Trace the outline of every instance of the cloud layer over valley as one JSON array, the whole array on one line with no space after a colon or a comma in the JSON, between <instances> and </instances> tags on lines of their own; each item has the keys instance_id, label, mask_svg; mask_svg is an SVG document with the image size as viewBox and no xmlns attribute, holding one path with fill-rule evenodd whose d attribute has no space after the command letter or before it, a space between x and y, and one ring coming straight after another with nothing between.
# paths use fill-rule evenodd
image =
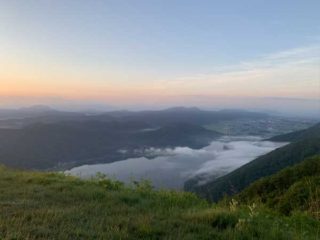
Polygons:
<instances>
[{"instance_id":1,"label":"cloud layer over valley","mask_svg":"<svg viewBox=\"0 0 320 240\"><path fill-rule=\"evenodd\" d=\"M185 181L192 177L201 176L202 181L206 181L206 179L223 175L254 159L258 156L262 155L284 145L286 143L279 143L264 141L257 137L225 137L214 141L207 147L197 150L186 147L179 147L172 149L150 149L150 151L154 151L156 155L162 154L154 159L148 159L144 157L138 158L133 158L122 161L106 164L85 165L71 169L70 171L66 171L66 173L83 177L84 178L95 176L97 172L105 173L109 177L114 178L129 183L133 180L146 179L151 180L154 186L168 188L181 189Z\"/></svg>"}]
</instances>

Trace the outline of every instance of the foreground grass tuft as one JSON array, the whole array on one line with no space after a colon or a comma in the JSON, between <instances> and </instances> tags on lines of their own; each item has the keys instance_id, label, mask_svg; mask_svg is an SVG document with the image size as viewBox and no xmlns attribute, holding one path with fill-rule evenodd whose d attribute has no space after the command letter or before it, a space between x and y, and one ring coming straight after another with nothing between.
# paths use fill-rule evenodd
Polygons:
<instances>
[{"instance_id":1,"label":"foreground grass tuft","mask_svg":"<svg viewBox=\"0 0 320 240\"><path fill-rule=\"evenodd\" d=\"M227 204L212 205L190 193L161 190L157 191L147 182L134 183L131 187L125 186L119 182L108 179L102 175L90 181L86 181L62 174L29 172L11 170L1 167L0 172L0 239L120 239L238 239L319 239L320 223L313 217L301 212L294 213L289 216L285 216L261 206L252 206L240 205L233 200Z\"/></svg>"}]
</instances>

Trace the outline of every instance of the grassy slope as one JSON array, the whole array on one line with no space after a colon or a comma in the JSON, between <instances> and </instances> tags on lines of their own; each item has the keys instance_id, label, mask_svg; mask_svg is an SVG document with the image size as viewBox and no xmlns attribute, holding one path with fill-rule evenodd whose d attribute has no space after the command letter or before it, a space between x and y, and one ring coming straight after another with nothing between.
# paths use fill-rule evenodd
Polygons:
<instances>
[{"instance_id":1,"label":"grassy slope","mask_svg":"<svg viewBox=\"0 0 320 240\"><path fill-rule=\"evenodd\" d=\"M230 205L211 205L190 193L151 190L148 184L138 184L133 187L124 187L119 183L100 178L90 181L86 181L57 174L15 171L2 167L0 171L0 239L144 239L269 239L317 239L320 228L320 223L310 216L300 213L296 213L289 217L283 216L266 209L260 208L249 209L248 206L238 206L235 202Z\"/></svg>"},{"instance_id":2,"label":"grassy slope","mask_svg":"<svg viewBox=\"0 0 320 240\"><path fill-rule=\"evenodd\" d=\"M316 217L320 219L320 156L316 156L292 167L289 167L271 176L263 178L255 182L239 194L238 198L243 202L249 203L256 202L260 202L283 213L288 214L292 211L299 209L300 210L308 211Z\"/></svg>"},{"instance_id":3,"label":"grassy slope","mask_svg":"<svg viewBox=\"0 0 320 240\"><path fill-rule=\"evenodd\" d=\"M230 173L205 184L200 186L194 185L190 187L187 182L185 186L186 190L193 191L202 196L210 200L215 201L222 199L224 195L233 195L241 191L255 181L263 177L272 175L285 168L301 162L306 158L320 153L320 137L313 139L307 139L292 143L283 147L279 148L252 161L244 165Z\"/></svg>"}]
</instances>

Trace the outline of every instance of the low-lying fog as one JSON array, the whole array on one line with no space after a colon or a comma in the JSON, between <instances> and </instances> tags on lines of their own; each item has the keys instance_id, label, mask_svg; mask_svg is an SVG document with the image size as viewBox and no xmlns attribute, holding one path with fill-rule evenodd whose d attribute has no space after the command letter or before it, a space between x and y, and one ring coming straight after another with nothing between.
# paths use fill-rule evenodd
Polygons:
<instances>
[{"instance_id":1,"label":"low-lying fog","mask_svg":"<svg viewBox=\"0 0 320 240\"><path fill-rule=\"evenodd\" d=\"M254 159L258 156L262 155L286 144L267 141L263 141L258 137L224 137L214 141L207 147L197 150L186 147L179 147L172 149L149 149L161 155L153 159L148 159L143 157L139 158L133 158L112 163L105 164L85 165L74 168L65 173L78 176L85 178L95 176L97 172L103 173L110 177L130 184L131 180L150 179L155 187L160 187L178 189L182 189L185 181L191 177L202 176L203 182L206 179L223 175Z\"/></svg>"}]
</instances>

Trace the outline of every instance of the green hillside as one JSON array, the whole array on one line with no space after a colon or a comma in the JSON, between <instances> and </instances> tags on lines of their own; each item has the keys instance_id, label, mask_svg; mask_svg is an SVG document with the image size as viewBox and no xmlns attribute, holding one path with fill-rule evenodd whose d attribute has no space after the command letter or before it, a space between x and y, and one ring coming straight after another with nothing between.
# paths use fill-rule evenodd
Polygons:
<instances>
[{"instance_id":1,"label":"green hillside","mask_svg":"<svg viewBox=\"0 0 320 240\"><path fill-rule=\"evenodd\" d=\"M305 159L305 158L320 154L320 133L318 136L317 132L320 128L319 124L307 130L301 131L297 133L293 133L289 136L300 136L293 138L296 140L283 147L277 149L256 159L226 175L208 182L202 185L197 185L196 179L189 180L185 185L185 189L189 191L195 192L199 195L213 201L217 201L221 199L226 195L235 195L255 181L263 177L271 175L287 167L299 163ZM287 140L290 140L285 134ZM278 139L282 139L279 135Z\"/></svg>"},{"instance_id":2,"label":"green hillside","mask_svg":"<svg viewBox=\"0 0 320 240\"><path fill-rule=\"evenodd\" d=\"M146 183L137 183L130 187L126 187L118 182L111 181L101 176L89 181L82 180L60 174L16 171L1 167L0 172L0 239L19 239L23 240L46 239L168 239L174 240L179 239L276 239L319 239L320 222L308 214L296 212L290 216L285 216L263 207L257 207L245 205L239 205L234 201L226 204L212 205L190 193L167 191L155 191Z\"/></svg>"},{"instance_id":3,"label":"green hillside","mask_svg":"<svg viewBox=\"0 0 320 240\"><path fill-rule=\"evenodd\" d=\"M316 217L320 219L320 156L316 156L292 167L287 168L274 175L260 179L252 184L238 195L239 201L247 203L260 202L267 205L269 207L277 210L283 213L288 214L293 211L298 209L302 211L308 211Z\"/></svg>"},{"instance_id":4,"label":"green hillside","mask_svg":"<svg viewBox=\"0 0 320 240\"><path fill-rule=\"evenodd\" d=\"M289 142L294 142L302 140L307 138L311 139L312 138L319 138L320 136L320 124L316 124L315 126L302 130L293 132L286 134L281 135L270 138L270 141Z\"/></svg>"}]
</instances>

